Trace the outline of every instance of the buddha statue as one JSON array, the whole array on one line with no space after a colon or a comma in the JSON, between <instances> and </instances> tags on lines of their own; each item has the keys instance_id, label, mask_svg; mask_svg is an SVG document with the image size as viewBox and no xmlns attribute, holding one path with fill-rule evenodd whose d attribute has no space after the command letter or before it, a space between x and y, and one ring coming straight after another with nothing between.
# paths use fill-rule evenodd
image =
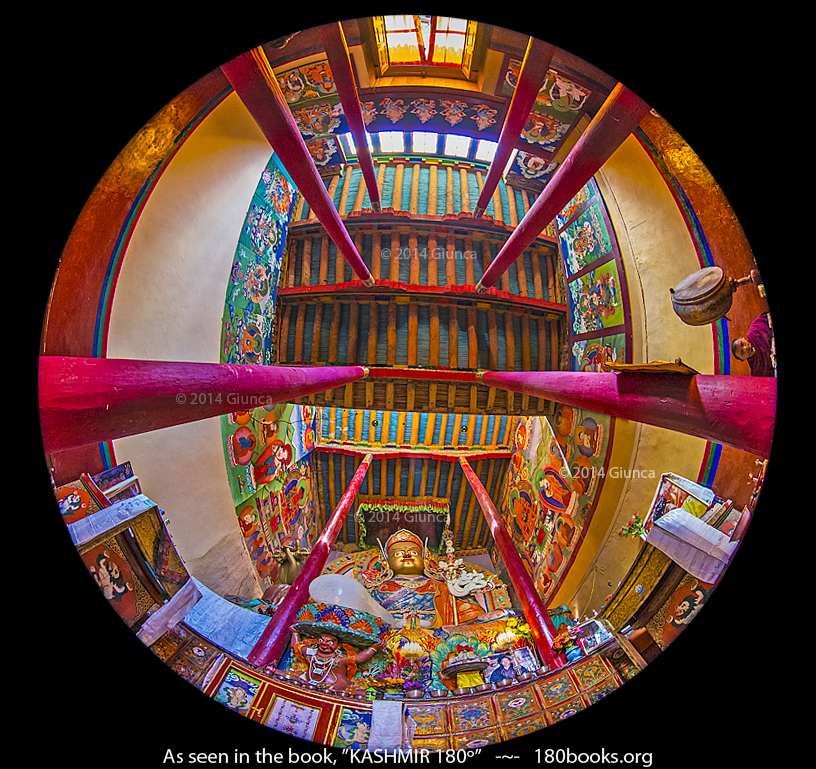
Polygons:
<instances>
[{"instance_id":1,"label":"buddha statue","mask_svg":"<svg viewBox=\"0 0 816 769\"><path fill-rule=\"evenodd\" d=\"M435 569L428 558L427 547L417 535L405 529L400 529L389 537L384 545L378 540L380 559L361 573L361 581L374 600L395 618L396 627L405 627L412 615L417 618L419 626L425 628L436 628L467 623L483 616L485 612L473 595L453 595L442 573ZM482 587L488 587L488 583L484 580Z\"/></svg>"}]
</instances>

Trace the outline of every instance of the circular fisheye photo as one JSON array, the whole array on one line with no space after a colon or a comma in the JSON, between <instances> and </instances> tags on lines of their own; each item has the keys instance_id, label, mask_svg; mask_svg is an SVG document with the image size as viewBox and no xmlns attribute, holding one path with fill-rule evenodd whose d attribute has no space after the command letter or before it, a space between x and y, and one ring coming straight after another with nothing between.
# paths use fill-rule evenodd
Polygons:
<instances>
[{"instance_id":1,"label":"circular fisheye photo","mask_svg":"<svg viewBox=\"0 0 816 769\"><path fill-rule=\"evenodd\" d=\"M129 703L145 667L140 720L156 728L149 756L163 763L355 763L392 760L448 764L501 755L548 763L597 763L597 720L616 719L616 763L651 766L658 713L671 733L721 717L716 693L736 667L732 640L715 633L698 640L686 690L664 664L705 619L750 530L768 470L778 403L776 329L763 273L737 215L709 168L663 114L655 99L540 30L439 15L374 15L277 30L192 79L132 126L82 197L49 285L39 351L38 405L49 495L74 594L82 592L84 656L104 659L79 687L105 686ZM210 751L221 722L247 738ZM569 724L589 724L584 744L561 738Z\"/></svg>"}]
</instances>

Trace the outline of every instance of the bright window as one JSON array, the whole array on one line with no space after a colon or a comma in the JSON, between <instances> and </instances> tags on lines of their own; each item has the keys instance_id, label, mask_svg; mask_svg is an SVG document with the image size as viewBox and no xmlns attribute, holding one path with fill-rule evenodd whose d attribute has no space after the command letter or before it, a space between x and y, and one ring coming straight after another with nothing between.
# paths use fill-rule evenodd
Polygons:
<instances>
[{"instance_id":1,"label":"bright window","mask_svg":"<svg viewBox=\"0 0 816 769\"><path fill-rule=\"evenodd\" d=\"M383 73L391 66L446 67L460 69L469 77L476 30L476 22L444 16L405 14L373 17L378 54Z\"/></svg>"},{"instance_id":2,"label":"bright window","mask_svg":"<svg viewBox=\"0 0 816 769\"><path fill-rule=\"evenodd\" d=\"M445 135L444 154L457 157L467 157L470 149L471 141L469 137L452 134Z\"/></svg>"},{"instance_id":3,"label":"bright window","mask_svg":"<svg viewBox=\"0 0 816 769\"><path fill-rule=\"evenodd\" d=\"M475 155L476 159L486 161L492 161L497 148L497 143L487 140L479 140Z\"/></svg>"},{"instance_id":4,"label":"bright window","mask_svg":"<svg viewBox=\"0 0 816 769\"><path fill-rule=\"evenodd\" d=\"M355 155L357 154L357 151L353 136L351 133L346 133L342 135L346 146L350 154ZM373 149L371 140L370 135L366 132L366 139L369 150Z\"/></svg>"},{"instance_id":5,"label":"bright window","mask_svg":"<svg viewBox=\"0 0 816 769\"><path fill-rule=\"evenodd\" d=\"M403 132L381 132L377 134L379 141L381 151L385 153L394 152L396 153L405 151L404 136Z\"/></svg>"},{"instance_id":6,"label":"bright window","mask_svg":"<svg viewBox=\"0 0 816 769\"><path fill-rule=\"evenodd\" d=\"M412 151L420 153L436 153L438 142L438 134L430 132L412 132Z\"/></svg>"}]
</instances>

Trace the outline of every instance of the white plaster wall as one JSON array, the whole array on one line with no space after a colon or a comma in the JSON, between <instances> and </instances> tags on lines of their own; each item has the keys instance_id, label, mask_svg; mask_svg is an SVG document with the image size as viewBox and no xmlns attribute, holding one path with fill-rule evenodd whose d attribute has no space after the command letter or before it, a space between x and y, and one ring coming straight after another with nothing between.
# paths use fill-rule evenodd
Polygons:
<instances>
[{"instance_id":1,"label":"white plaster wall","mask_svg":"<svg viewBox=\"0 0 816 769\"><path fill-rule=\"evenodd\" d=\"M124 258L112 305L107 357L202 362L218 362L223 309L229 274L239 234L253 193L272 150L236 95L232 94L191 133L160 178L141 215ZM260 595L260 586L238 527L225 469L219 420L213 418L114 441L116 460L130 460L146 494L167 512L169 532L190 573L218 594Z\"/></svg>"}]
</instances>

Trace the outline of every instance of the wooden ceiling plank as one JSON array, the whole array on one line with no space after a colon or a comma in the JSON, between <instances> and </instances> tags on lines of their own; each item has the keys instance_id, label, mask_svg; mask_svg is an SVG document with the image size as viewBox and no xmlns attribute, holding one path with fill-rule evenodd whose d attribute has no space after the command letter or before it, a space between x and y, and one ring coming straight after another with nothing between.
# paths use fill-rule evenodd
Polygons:
<instances>
[{"instance_id":1,"label":"wooden ceiling plank","mask_svg":"<svg viewBox=\"0 0 816 769\"><path fill-rule=\"evenodd\" d=\"M531 259L534 288L534 297L540 300L544 300L542 278L540 260L540 252L536 249L531 250Z\"/></svg>"},{"instance_id":2,"label":"wooden ceiling plank","mask_svg":"<svg viewBox=\"0 0 816 769\"><path fill-rule=\"evenodd\" d=\"M428 262L427 277L427 286L438 286L438 267L437 263L438 259L437 246L437 232L431 231L428 236L427 255Z\"/></svg>"},{"instance_id":3,"label":"wooden ceiling plank","mask_svg":"<svg viewBox=\"0 0 816 769\"><path fill-rule=\"evenodd\" d=\"M285 363L288 351L289 328L291 319L293 305L287 304L282 307L280 328L279 335L279 339L277 347L277 359L279 363Z\"/></svg>"},{"instance_id":4,"label":"wooden ceiling plank","mask_svg":"<svg viewBox=\"0 0 816 769\"><path fill-rule=\"evenodd\" d=\"M313 237L307 237L304 241L304 247L299 284L301 286L307 286L311 285L311 257L313 245Z\"/></svg>"}]
</instances>

